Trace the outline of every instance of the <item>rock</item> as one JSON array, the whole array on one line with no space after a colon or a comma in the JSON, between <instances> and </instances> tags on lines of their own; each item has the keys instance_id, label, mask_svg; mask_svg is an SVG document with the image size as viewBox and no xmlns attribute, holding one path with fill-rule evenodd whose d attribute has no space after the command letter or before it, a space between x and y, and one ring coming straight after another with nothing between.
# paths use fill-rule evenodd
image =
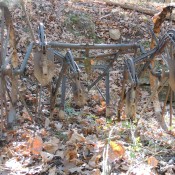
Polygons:
<instances>
[{"instance_id":1,"label":"rock","mask_svg":"<svg viewBox=\"0 0 175 175\"><path fill-rule=\"evenodd\" d=\"M120 38L121 34L119 29L110 29L109 32L110 38L114 40L118 40Z\"/></svg>"}]
</instances>

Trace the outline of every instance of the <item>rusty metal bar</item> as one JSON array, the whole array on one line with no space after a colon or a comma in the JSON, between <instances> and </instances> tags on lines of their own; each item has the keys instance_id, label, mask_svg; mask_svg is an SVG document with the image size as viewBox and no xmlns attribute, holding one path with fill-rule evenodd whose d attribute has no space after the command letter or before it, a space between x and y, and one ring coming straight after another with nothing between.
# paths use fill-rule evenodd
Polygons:
<instances>
[{"instance_id":1,"label":"rusty metal bar","mask_svg":"<svg viewBox=\"0 0 175 175\"><path fill-rule=\"evenodd\" d=\"M15 74L23 74L24 71L26 67L27 63L28 60L32 51L34 43L33 42L31 43L30 44L27 49L27 52L21 65L20 69L16 69L12 72Z\"/></svg>"},{"instance_id":2,"label":"rusty metal bar","mask_svg":"<svg viewBox=\"0 0 175 175\"><path fill-rule=\"evenodd\" d=\"M129 49L139 48L139 44L80 44L64 43L54 42L51 42L47 43L47 47L48 46L55 48L63 48L78 49L86 49L84 50L89 49L116 49L120 50Z\"/></svg>"}]
</instances>

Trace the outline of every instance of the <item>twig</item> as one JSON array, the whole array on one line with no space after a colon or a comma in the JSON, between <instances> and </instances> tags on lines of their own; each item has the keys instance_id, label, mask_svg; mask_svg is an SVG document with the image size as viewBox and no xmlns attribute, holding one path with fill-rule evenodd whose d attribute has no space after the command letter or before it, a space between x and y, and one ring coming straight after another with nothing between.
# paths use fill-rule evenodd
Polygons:
<instances>
[{"instance_id":1,"label":"twig","mask_svg":"<svg viewBox=\"0 0 175 175\"><path fill-rule=\"evenodd\" d=\"M108 14L104 16L100 17L100 20L108 17L112 15L111 13L109 14Z\"/></svg>"}]
</instances>

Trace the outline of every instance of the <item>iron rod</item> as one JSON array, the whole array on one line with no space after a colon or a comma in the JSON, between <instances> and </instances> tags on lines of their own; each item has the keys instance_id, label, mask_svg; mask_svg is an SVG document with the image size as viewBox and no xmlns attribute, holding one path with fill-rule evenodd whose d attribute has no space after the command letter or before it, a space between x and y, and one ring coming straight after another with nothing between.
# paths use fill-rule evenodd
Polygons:
<instances>
[{"instance_id":1,"label":"iron rod","mask_svg":"<svg viewBox=\"0 0 175 175\"><path fill-rule=\"evenodd\" d=\"M137 44L80 44L64 43L54 42L50 42L46 45L56 48L63 48L78 49L117 49L121 50L128 49L138 48L141 47Z\"/></svg>"},{"instance_id":2,"label":"iron rod","mask_svg":"<svg viewBox=\"0 0 175 175\"><path fill-rule=\"evenodd\" d=\"M27 49L27 52L25 56L21 66L20 69L14 70L14 72L12 73L17 74L22 74L24 71L26 67L28 59L29 59L31 53L32 51L34 42L33 44L33 42L31 43L30 44Z\"/></svg>"},{"instance_id":3,"label":"iron rod","mask_svg":"<svg viewBox=\"0 0 175 175\"><path fill-rule=\"evenodd\" d=\"M95 86L97 89L99 93L103 99L105 102L106 100L106 99L102 92L98 86L97 83Z\"/></svg>"}]
</instances>

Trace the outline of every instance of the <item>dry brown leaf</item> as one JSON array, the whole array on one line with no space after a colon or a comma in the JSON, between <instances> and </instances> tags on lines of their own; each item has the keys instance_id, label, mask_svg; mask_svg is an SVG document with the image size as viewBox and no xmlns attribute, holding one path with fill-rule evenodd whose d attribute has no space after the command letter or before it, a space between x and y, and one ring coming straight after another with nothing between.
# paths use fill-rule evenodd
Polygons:
<instances>
[{"instance_id":1,"label":"dry brown leaf","mask_svg":"<svg viewBox=\"0 0 175 175\"><path fill-rule=\"evenodd\" d=\"M45 128L42 128L40 131L40 133L42 136L43 137L47 136L48 134Z\"/></svg>"},{"instance_id":2,"label":"dry brown leaf","mask_svg":"<svg viewBox=\"0 0 175 175\"><path fill-rule=\"evenodd\" d=\"M72 130L70 134L69 135L69 139L70 137L69 142L70 143L71 142L72 143L81 142L85 142L86 140L84 136L79 134L79 132L78 134L76 130Z\"/></svg>"},{"instance_id":3,"label":"dry brown leaf","mask_svg":"<svg viewBox=\"0 0 175 175\"><path fill-rule=\"evenodd\" d=\"M76 173L74 172L78 173L81 173L83 168L84 167L72 167L74 168L69 168L70 173Z\"/></svg>"},{"instance_id":4,"label":"dry brown leaf","mask_svg":"<svg viewBox=\"0 0 175 175\"><path fill-rule=\"evenodd\" d=\"M148 164L154 167L157 167L158 164L158 160L154 157L152 156L148 158Z\"/></svg>"},{"instance_id":5,"label":"dry brown leaf","mask_svg":"<svg viewBox=\"0 0 175 175\"><path fill-rule=\"evenodd\" d=\"M77 159L77 153L78 155L77 150L77 145L72 143L68 143L68 144L64 153L64 156L65 160L69 161L70 162L74 160L75 159Z\"/></svg>"},{"instance_id":6,"label":"dry brown leaf","mask_svg":"<svg viewBox=\"0 0 175 175\"><path fill-rule=\"evenodd\" d=\"M100 125L102 125L106 124L106 120L103 116L103 118L96 119L96 123Z\"/></svg>"},{"instance_id":7,"label":"dry brown leaf","mask_svg":"<svg viewBox=\"0 0 175 175\"><path fill-rule=\"evenodd\" d=\"M94 154L92 158L90 159L88 164L92 167L94 168L99 166L99 160L101 157L101 155L99 154Z\"/></svg>"},{"instance_id":8,"label":"dry brown leaf","mask_svg":"<svg viewBox=\"0 0 175 175\"><path fill-rule=\"evenodd\" d=\"M53 116L55 116L59 118L60 120L64 120L65 118L65 112L62 110L58 110L60 109L55 108L53 112Z\"/></svg>"},{"instance_id":9,"label":"dry brown leaf","mask_svg":"<svg viewBox=\"0 0 175 175\"><path fill-rule=\"evenodd\" d=\"M123 157L124 153L125 155L125 150L122 144L114 142L115 141L110 141L110 148L111 146L110 152L113 158L114 155L114 158L119 158Z\"/></svg>"},{"instance_id":10,"label":"dry brown leaf","mask_svg":"<svg viewBox=\"0 0 175 175\"><path fill-rule=\"evenodd\" d=\"M58 116L60 120L64 120L65 118L65 112L62 110L60 110Z\"/></svg>"},{"instance_id":11,"label":"dry brown leaf","mask_svg":"<svg viewBox=\"0 0 175 175\"><path fill-rule=\"evenodd\" d=\"M105 144L105 143L101 141L97 141L95 145L94 146L94 152L102 152L104 148Z\"/></svg>"},{"instance_id":12,"label":"dry brown leaf","mask_svg":"<svg viewBox=\"0 0 175 175\"><path fill-rule=\"evenodd\" d=\"M50 125L50 121L49 118L46 117L45 120L44 128L47 129L48 129L49 125Z\"/></svg>"},{"instance_id":13,"label":"dry brown leaf","mask_svg":"<svg viewBox=\"0 0 175 175\"><path fill-rule=\"evenodd\" d=\"M100 99L100 96L98 94L94 94L92 97L92 99L96 101L97 103Z\"/></svg>"},{"instance_id":14,"label":"dry brown leaf","mask_svg":"<svg viewBox=\"0 0 175 175\"><path fill-rule=\"evenodd\" d=\"M106 102L104 101L102 101L100 102L102 107L106 107Z\"/></svg>"},{"instance_id":15,"label":"dry brown leaf","mask_svg":"<svg viewBox=\"0 0 175 175\"><path fill-rule=\"evenodd\" d=\"M60 145L59 146L60 140L59 139L55 137L51 137L49 141L48 142L44 142L43 145L44 150L52 154L53 154L58 150Z\"/></svg>"},{"instance_id":16,"label":"dry brown leaf","mask_svg":"<svg viewBox=\"0 0 175 175\"><path fill-rule=\"evenodd\" d=\"M101 175L101 173L99 169L95 169L89 174L94 175Z\"/></svg>"},{"instance_id":17,"label":"dry brown leaf","mask_svg":"<svg viewBox=\"0 0 175 175\"><path fill-rule=\"evenodd\" d=\"M41 151L40 156L41 154L42 160L45 164L46 163L52 160L54 156L54 155L47 152Z\"/></svg>"},{"instance_id":18,"label":"dry brown leaf","mask_svg":"<svg viewBox=\"0 0 175 175\"><path fill-rule=\"evenodd\" d=\"M26 138L28 139L30 136L31 135L27 132L25 132L21 134L21 138L23 139L27 139Z\"/></svg>"},{"instance_id":19,"label":"dry brown leaf","mask_svg":"<svg viewBox=\"0 0 175 175\"><path fill-rule=\"evenodd\" d=\"M94 112L97 114L95 115L103 115L105 113L106 107L103 107L96 105L95 110L94 108Z\"/></svg>"},{"instance_id":20,"label":"dry brown leaf","mask_svg":"<svg viewBox=\"0 0 175 175\"><path fill-rule=\"evenodd\" d=\"M22 118L26 120L32 121L32 117L27 113L29 112L24 112L23 111Z\"/></svg>"},{"instance_id":21,"label":"dry brown leaf","mask_svg":"<svg viewBox=\"0 0 175 175\"><path fill-rule=\"evenodd\" d=\"M57 172L57 167L55 166L50 169L49 170L49 174L47 175L56 175L57 174L56 170Z\"/></svg>"},{"instance_id":22,"label":"dry brown leaf","mask_svg":"<svg viewBox=\"0 0 175 175\"><path fill-rule=\"evenodd\" d=\"M43 145L44 150L50 153L54 154L56 151L57 149L58 151L59 145L54 143L49 142L45 142Z\"/></svg>"},{"instance_id":23,"label":"dry brown leaf","mask_svg":"<svg viewBox=\"0 0 175 175\"><path fill-rule=\"evenodd\" d=\"M43 148L43 142L41 137L37 136L35 136L35 137L30 139L29 142L29 149L31 153L35 155L39 155L41 152Z\"/></svg>"},{"instance_id":24,"label":"dry brown leaf","mask_svg":"<svg viewBox=\"0 0 175 175\"><path fill-rule=\"evenodd\" d=\"M23 144L18 143L20 144L15 147L14 148L15 153L22 154L22 155L27 157L28 156L30 155L30 150L26 149L28 148L26 143L21 143Z\"/></svg>"},{"instance_id":25,"label":"dry brown leaf","mask_svg":"<svg viewBox=\"0 0 175 175\"><path fill-rule=\"evenodd\" d=\"M64 151L57 150L55 154L57 156L61 157L63 160L64 156Z\"/></svg>"}]
</instances>

